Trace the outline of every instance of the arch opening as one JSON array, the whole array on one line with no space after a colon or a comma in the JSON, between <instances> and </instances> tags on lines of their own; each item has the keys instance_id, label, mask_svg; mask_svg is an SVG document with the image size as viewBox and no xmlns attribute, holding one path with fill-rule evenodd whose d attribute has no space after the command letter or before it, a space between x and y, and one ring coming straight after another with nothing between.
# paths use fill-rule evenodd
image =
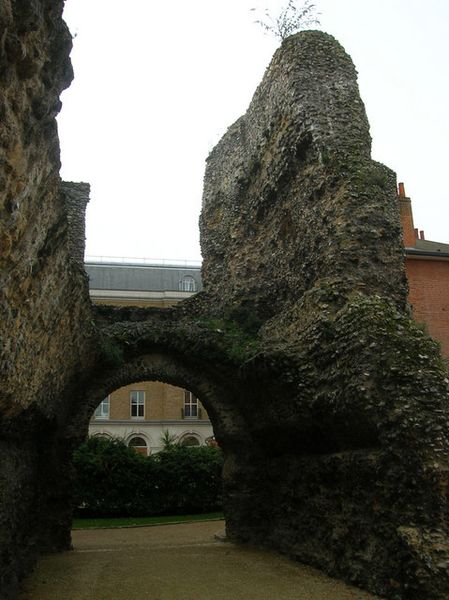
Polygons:
<instances>
[{"instance_id":1,"label":"arch opening","mask_svg":"<svg viewBox=\"0 0 449 600\"><path fill-rule=\"evenodd\" d=\"M134 436L129 440L128 445L128 447L133 448L136 452L145 456L149 455L148 454L148 450L147 441L141 436Z\"/></svg>"},{"instance_id":2,"label":"arch opening","mask_svg":"<svg viewBox=\"0 0 449 600\"><path fill-rule=\"evenodd\" d=\"M88 429L89 436L106 436L113 439L121 439L128 446L145 455L154 454L164 449L168 443L204 446L215 436L212 424L206 409L197 395L190 390L154 379L134 381L110 392L95 408L89 422ZM140 440L140 445L134 440Z\"/></svg>"},{"instance_id":3,"label":"arch opening","mask_svg":"<svg viewBox=\"0 0 449 600\"><path fill-rule=\"evenodd\" d=\"M151 412L151 395L161 386L166 386L166 395L177 398L169 420L185 424L185 431L180 431L179 436L190 430L197 434L195 427L209 421L209 432L200 434L202 444L212 436L225 452L231 451L233 447L248 446L248 430L245 417L237 408L239 390L235 380L226 371L222 373L213 371L205 364L159 350L133 357L119 368L110 369L101 373L100 377L93 377L91 385L74 408L70 434L80 440L84 439L92 422L104 426L106 420L95 416L99 406L117 390L124 388L130 399L131 392L145 392L140 395L134 393L134 417L131 413L133 404L129 401L129 420L135 425L145 420L145 415L154 416L153 420L164 421ZM142 409L137 407L139 402L144 405ZM144 381L150 386L145 390Z\"/></svg>"},{"instance_id":4,"label":"arch opening","mask_svg":"<svg viewBox=\"0 0 449 600\"><path fill-rule=\"evenodd\" d=\"M200 442L197 436L192 434L188 434L181 438L180 443L182 446L191 447L195 447L200 445Z\"/></svg>"},{"instance_id":5,"label":"arch opening","mask_svg":"<svg viewBox=\"0 0 449 600\"><path fill-rule=\"evenodd\" d=\"M78 501L74 516L85 518L112 517L150 517L156 515L195 514L222 511L222 476L223 452L210 440L215 440L213 428L200 399L190 391L157 380L149 381L140 376L137 380L109 393L107 397L108 419L104 410L105 398L94 408L90 406L91 414L87 438L74 453L76 497ZM140 400L137 407L143 406L141 411L136 409L136 398Z\"/></svg>"}]
</instances>

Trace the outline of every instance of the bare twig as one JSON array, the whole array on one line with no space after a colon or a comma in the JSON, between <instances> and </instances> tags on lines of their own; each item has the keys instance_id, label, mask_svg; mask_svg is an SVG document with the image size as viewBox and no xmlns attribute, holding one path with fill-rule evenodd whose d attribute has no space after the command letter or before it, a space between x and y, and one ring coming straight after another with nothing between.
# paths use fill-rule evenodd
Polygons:
<instances>
[{"instance_id":1,"label":"bare twig","mask_svg":"<svg viewBox=\"0 0 449 600\"><path fill-rule=\"evenodd\" d=\"M316 10L316 5L309 0L305 0L298 6L296 0L289 0L275 19L266 8L263 12L263 18L255 20L255 23L259 24L264 30L278 38L282 41L292 34L315 25L321 25L318 16L319 14ZM253 8L250 10L254 11L257 9Z\"/></svg>"}]
</instances>

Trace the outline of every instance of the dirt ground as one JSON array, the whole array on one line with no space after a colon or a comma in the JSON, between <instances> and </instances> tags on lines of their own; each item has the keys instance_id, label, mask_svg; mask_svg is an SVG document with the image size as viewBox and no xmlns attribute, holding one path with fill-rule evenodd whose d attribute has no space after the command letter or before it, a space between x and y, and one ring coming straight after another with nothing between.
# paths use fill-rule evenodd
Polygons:
<instances>
[{"instance_id":1,"label":"dirt ground","mask_svg":"<svg viewBox=\"0 0 449 600\"><path fill-rule=\"evenodd\" d=\"M325 576L320 572L268 551L218 541L213 535L224 531L224 522L214 521L199 523L116 529L81 530L73 532L74 551L42 557L33 573L25 580L19 600L269 600L375 600L380 598Z\"/></svg>"}]
</instances>

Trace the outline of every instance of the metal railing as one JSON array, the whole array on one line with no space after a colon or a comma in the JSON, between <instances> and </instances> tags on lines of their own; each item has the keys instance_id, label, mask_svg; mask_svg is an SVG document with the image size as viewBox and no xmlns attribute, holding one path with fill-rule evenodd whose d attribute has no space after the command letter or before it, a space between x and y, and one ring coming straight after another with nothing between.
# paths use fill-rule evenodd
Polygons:
<instances>
[{"instance_id":1,"label":"metal railing","mask_svg":"<svg viewBox=\"0 0 449 600\"><path fill-rule=\"evenodd\" d=\"M85 255L85 263L89 263L135 265L162 266L194 267L201 267L203 261L199 260L171 259L150 258L144 257L127 257L105 256L101 256Z\"/></svg>"}]
</instances>

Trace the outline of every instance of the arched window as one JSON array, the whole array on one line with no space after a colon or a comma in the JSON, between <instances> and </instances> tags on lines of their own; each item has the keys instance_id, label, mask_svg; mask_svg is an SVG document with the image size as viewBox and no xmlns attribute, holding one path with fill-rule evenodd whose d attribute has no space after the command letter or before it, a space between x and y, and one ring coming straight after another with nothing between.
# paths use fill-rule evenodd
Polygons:
<instances>
[{"instance_id":1,"label":"arched window","mask_svg":"<svg viewBox=\"0 0 449 600\"><path fill-rule=\"evenodd\" d=\"M180 280L179 285L179 287L180 291L189 292L195 292L196 290L196 284L195 279L191 276L185 276Z\"/></svg>"},{"instance_id":2,"label":"arched window","mask_svg":"<svg viewBox=\"0 0 449 600\"><path fill-rule=\"evenodd\" d=\"M135 436L129 441L128 446L132 448L137 452L146 456L148 455L147 443L146 443L145 439L139 436Z\"/></svg>"},{"instance_id":3,"label":"arched window","mask_svg":"<svg viewBox=\"0 0 449 600\"><path fill-rule=\"evenodd\" d=\"M191 447L200 445L200 440L199 442L198 438L193 435L186 435L181 439L180 443L182 446L186 446Z\"/></svg>"}]
</instances>

